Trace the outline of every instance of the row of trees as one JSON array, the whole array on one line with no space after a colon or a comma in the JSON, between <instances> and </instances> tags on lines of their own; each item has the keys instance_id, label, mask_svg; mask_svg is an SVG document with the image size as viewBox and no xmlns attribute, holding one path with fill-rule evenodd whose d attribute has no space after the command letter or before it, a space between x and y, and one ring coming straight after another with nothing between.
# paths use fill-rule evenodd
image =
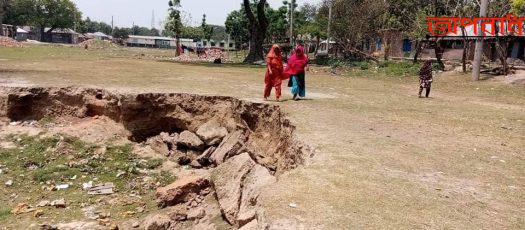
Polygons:
<instances>
[{"instance_id":1,"label":"row of trees","mask_svg":"<svg viewBox=\"0 0 525 230\"><path fill-rule=\"evenodd\" d=\"M40 34L49 33L58 28L73 28L81 19L81 13L73 2L69 0L1 0L2 10L0 14L0 18L2 18L2 22L17 25L29 25L37 27L40 29ZM51 28L47 31L44 31L45 28Z\"/></svg>"},{"instance_id":2,"label":"row of trees","mask_svg":"<svg viewBox=\"0 0 525 230\"><path fill-rule=\"evenodd\" d=\"M244 62L251 62L263 60L262 44L284 40L292 35L292 39L314 39L318 40L327 38L329 8L333 9L331 28L331 38L335 40L346 55L366 57L359 49L361 42L368 38L385 37L383 42L387 50L391 47L389 36L391 31L401 32L416 42L416 60L421 47L422 42L427 34L426 16L444 16L473 17L478 14L480 7L478 0L359 0L352 1L340 0L325 0L317 5L306 4L299 7L292 7L295 1L285 1L283 7L274 10L268 5L266 0L243 0L241 9L231 12L226 21L226 29L237 41L250 43L250 54ZM488 16L502 16L510 12L525 14L525 0L490 0ZM291 16L293 20L293 30L289 30Z\"/></svg>"},{"instance_id":3,"label":"row of trees","mask_svg":"<svg viewBox=\"0 0 525 230\"><path fill-rule=\"evenodd\" d=\"M131 35L160 36L159 30L146 28L147 27L134 26L130 28L114 28L110 25L104 22L92 21L89 17L82 21L81 13L73 2L69 0L0 0L0 22L17 26L33 26L41 30L39 34L49 33L58 28L71 28L80 33L87 33L102 32L115 37L124 39ZM51 28L47 31L44 31L45 28Z\"/></svg>"}]
</instances>

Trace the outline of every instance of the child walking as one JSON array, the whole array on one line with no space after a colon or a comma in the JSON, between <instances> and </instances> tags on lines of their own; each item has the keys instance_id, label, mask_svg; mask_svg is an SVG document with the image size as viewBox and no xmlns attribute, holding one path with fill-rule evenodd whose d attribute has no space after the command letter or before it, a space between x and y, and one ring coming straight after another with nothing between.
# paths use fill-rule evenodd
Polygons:
<instances>
[{"instance_id":1,"label":"child walking","mask_svg":"<svg viewBox=\"0 0 525 230\"><path fill-rule=\"evenodd\" d=\"M432 81L433 83L432 68L432 61L430 60L426 60L423 65L419 72L420 83L419 94L420 99L422 96L423 89L426 89L426 94L424 95L428 98L430 93L431 87Z\"/></svg>"}]
</instances>

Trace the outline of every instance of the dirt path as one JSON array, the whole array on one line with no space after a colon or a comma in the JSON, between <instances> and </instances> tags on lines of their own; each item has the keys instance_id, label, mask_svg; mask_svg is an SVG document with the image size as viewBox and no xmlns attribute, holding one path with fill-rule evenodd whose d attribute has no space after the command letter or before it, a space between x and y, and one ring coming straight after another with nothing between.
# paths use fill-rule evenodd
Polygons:
<instances>
[{"instance_id":1,"label":"dirt path","mask_svg":"<svg viewBox=\"0 0 525 230\"><path fill-rule=\"evenodd\" d=\"M303 229L394 228L428 228L521 229L525 227L525 163L524 159L525 139L525 89L521 86L510 86L492 82L470 83L460 76L446 76L435 83L431 99L418 99L415 95L416 80L407 78L398 79L334 77L322 74L308 75L308 100L298 102L288 101L280 103L297 127L300 138L317 149L317 154L308 165L283 175L277 184L267 188L262 198L268 217L279 228ZM34 72L0 72L2 85L73 85L94 86L132 92L185 92L233 96L252 101L261 101L263 68L223 67L187 65L140 60L111 59L82 61L48 60L38 64L9 60L0 69L15 68L34 70Z\"/></svg>"}]
</instances>

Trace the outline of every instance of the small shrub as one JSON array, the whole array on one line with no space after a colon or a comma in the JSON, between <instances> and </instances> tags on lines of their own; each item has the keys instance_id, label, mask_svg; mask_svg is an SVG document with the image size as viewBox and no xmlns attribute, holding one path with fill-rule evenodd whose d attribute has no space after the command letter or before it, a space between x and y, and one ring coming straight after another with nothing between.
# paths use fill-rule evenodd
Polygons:
<instances>
[{"instance_id":1,"label":"small shrub","mask_svg":"<svg viewBox=\"0 0 525 230\"><path fill-rule=\"evenodd\" d=\"M359 64L359 68L362 70L367 70L371 67L370 66L368 62L362 62Z\"/></svg>"}]
</instances>

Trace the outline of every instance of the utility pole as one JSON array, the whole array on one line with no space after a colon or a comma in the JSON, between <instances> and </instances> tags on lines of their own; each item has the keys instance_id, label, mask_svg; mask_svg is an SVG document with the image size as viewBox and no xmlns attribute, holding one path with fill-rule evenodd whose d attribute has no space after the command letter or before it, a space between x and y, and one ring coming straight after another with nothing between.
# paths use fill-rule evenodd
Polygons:
<instances>
[{"instance_id":1,"label":"utility pole","mask_svg":"<svg viewBox=\"0 0 525 230\"><path fill-rule=\"evenodd\" d=\"M290 3L290 36L290 43L293 48L294 42L293 35L293 31L294 15L296 0L291 0Z\"/></svg>"},{"instance_id":2,"label":"utility pole","mask_svg":"<svg viewBox=\"0 0 525 230\"><path fill-rule=\"evenodd\" d=\"M330 0L328 1L329 7L328 26L327 31L327 46L328 54L330 49L331 35L331 28L332 16L332 12L333 8L334 0Z\"/></svg>"},{"instance_id":3,"label":"utility pole","mask_svg":"<svg viewBox=\"0 0 525 230\"><path fill-rule=\"evenodd\" d=\"M152 10L152 14L151 25L151 29L154 29L155 27L155 15L154 10Z\"/></svg>"},{"instance_id":4,"label":"utility pole","mask_svg":"<svg viewBox=\"0 0 525 230\"><path fill-rule=\"evenodd\" d=\"M477 38L475 48L472 77L473 81L478 81L480 78L481 65L483 53L483 38L484 34L482 30L481 29L481 22L475 26L479 27L478 28L478 32L477 36L479 36L479 32L483 36L481 36ZM486 17L487 13L488 4L488 0L481 0L480 12L480 16L481 18Z\"/></svg>"},{"instance_id":5,"label":"utility pole","mask_svg":"<svg viewBox=\"0 0 525 230\"><path fill-rule=\"evenodd\" d=\"M114 17L112 14L111 24L112 30L112 35L114 32Z\"/></svg>"}]
</instances>

